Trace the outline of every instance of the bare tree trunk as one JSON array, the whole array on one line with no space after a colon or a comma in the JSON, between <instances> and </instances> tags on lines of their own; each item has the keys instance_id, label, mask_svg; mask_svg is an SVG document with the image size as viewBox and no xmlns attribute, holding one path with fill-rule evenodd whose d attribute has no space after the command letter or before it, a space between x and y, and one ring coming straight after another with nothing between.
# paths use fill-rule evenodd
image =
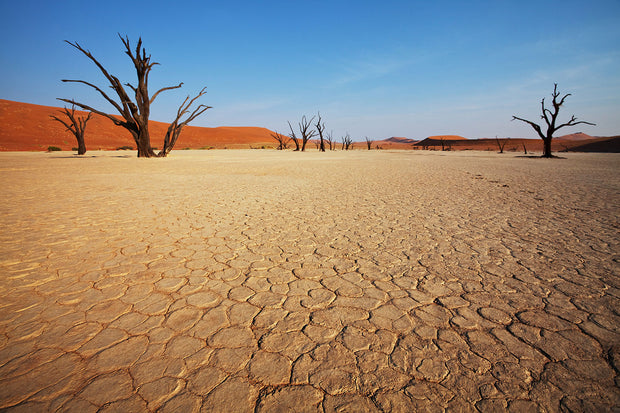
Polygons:
<instances>
[{"instance_id":1,"label":"bare tree trunk","mask_svg":"<svg viewBox=\"0 0 620 413\"><path fill-rule=\"evenodd\" d=\"M319 151L324 152L325 152L325 145L324 140L323 133L325 129L325 125L322 121L320 113L318 113L318 119L316 125L317 130L320 138Z\"/></svg>"},{"instance_id":2,"label":"bare tree trunk","mask_svg":"<svg viewBox=\"0 0 620 413\"><path fill-rule=\"evenodd\" d=\"M542 157L549 158L551 158L552 157L551 144L552 139L550 138L545 138L544 140L543 138L544 144L543 149L543 153Z\"/></svg>"},{"instance_id":3,"label":"bare tree trunk","mask_svg":"<svg viewBox=\"0 0 620 413\"><path fill-rule=\"evenodd\" d=\"M295 145L295 151L300 151L299 138L298 139L290 123L289 121L288 123L291 133L290 138L292 139Z\"/></svg>"},{"instance_id":4,"label":"bare tree trunk","mask_svg":"<svg viewBox=\"0 0 620 413\"><path fill-rule=\"evenodd\" d=\"M73 105L70 111L65 107L62 112L69 120L68 122L56 116L51 116L52 119L58 121L66 127L68 131L72 132L76 139L78 144L78 155L82 155L86 153L86 149L84 137L87 122L91 119L92 113L91 111L86 118L82 118L75 116L75 108Z\"/></svg>"},{"instance_id":5,"label":"bare tree trunk","mask_svg":"<svg viewBox=\"0 0 620 413\"><path fill-rule=\"evenodd\" d=\"M497 136L496 137L496 142L498 146L499 152L501 155L504 151L504 148L506 144L506 142L501 142Z\"/></svg>"},{"instance_id":6,"label":"bare tree trunk","mask_svg":"<svg viewBox=\"0 0 620 413\"><path fill-rule=\"evenodd\" d=\"M286 136L281 134L276 131L270 135L278 142L278 145L277 150L283 150L287 149L288 144L290 140L290 138Z\"/></svg>"},{"instance_id":7,"label":"bare tree trunk","mask_svg":"<svg viewBox=\"0 0 620 413\"><path fill-rule=\"evenodd\" d=\"M368 150L371 150L373 141L367 137L365 137L365 139Z\"/></svg>"},{"instance_id":8,"label":"bare tree trunk","mask_svg":"<svg viewBox=\"0 0 620 413\"><path fill-rule=\"evenodd\" d=\"M306 145L309 140L313 137L316 136L316 132L310 128L314 119L314 115L308 122L305 115L304 115L299 125L299 129L301 134L302 144L301 151L305 151Z\"/></svg>"},{"instance_id":9,"label":"bare tree trunk","mask_svg":"<svg viewBox=\"0 0 620 413\"><path fill-rule=\"evenodd\" d=\"M347 133L345 137L342 138L342 149L344 150L348 150L351 148L352 144L352 139L348 133Z\"/></svg>"},{"instance_id":10,"label":"bare tree trunk","mask_svg":"<svg viewBox=\"0 0 620 413\"><path fill-rule=\"evenodd\" d=\"M328 143L329 147L329 150L332 151L335 149L335 145L333 139L333 132L329 132L331 133L326 133L326 138L325 138Z\"/></svg>"},{"instance_id":11,"label":"bare tree trunk","mask_svg":"<svg viewBox=\"0 0 620 413\"><path fill-rule=\"evenodd\" d=\"M137 157L154 157L155 153L151 146L150 139L149 131L148 130L148 126L141 126L137 135L136 141L137 147Z\"/></svg>"}]
</instances>

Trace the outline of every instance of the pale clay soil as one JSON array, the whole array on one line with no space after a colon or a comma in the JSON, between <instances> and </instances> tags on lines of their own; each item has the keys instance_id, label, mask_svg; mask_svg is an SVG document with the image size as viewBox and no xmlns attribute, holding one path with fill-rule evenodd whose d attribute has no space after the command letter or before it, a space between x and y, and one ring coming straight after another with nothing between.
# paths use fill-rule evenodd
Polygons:
<instances>
[{"instance_id":1,"label":"pale clay soil","mask_svg":"<svg viewBox=\"0 0 620 413\"><path fill-rule=\"evenodd\" d=\"M134 152L88 152L84 160L67 153L0 153L2 196L0 210L0 411L136 411L204 412L339 411L614 411L620 407L620 213L620 154L568 154L566 159L549 160L518 158L514 154L368 151L309 153L243 150L239 151L173 151L168 159L137 159Z\"/></svg>"}]
</instances>

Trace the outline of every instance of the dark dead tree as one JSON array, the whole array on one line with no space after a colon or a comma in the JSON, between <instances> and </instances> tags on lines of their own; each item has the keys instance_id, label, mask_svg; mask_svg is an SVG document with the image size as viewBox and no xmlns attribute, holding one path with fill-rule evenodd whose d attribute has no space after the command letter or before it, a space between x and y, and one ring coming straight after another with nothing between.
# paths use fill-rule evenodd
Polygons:
<instances>
[{"instance_id":1,"label":"dark dead tree","mask_svg":"<svg viewBox=\"0 0 620 413\"><path fill-rule=\"evenodd\" d=\"M352 144L352 139L348 133L343 137L341 138L342 146L342 150L348 150L351 148Z\"/></svg>"},{"instance_id":2,"label":"dark dead tree","mask_svg":"<svg viewBox=\"0 0 620 413\"><path fill-rule=\"evenodd\" d=\"M527 150L526 146L524 142L522 142L522 145L524 150L524 154L527 155Z\"/></svg>"},{"instance_id":3,"label":"dark dead tree","mask_svg":"<svg viewBox=\"0 0 620 413\"><path fill-rule=\"evenodd\" d=\"M207 110L211 108L210 106L200 105L190 112L190 109L196 100L198 99L206 93L206 88L203 88L199 93L199 94L190 100L190 96L188 95L177 111L177 115L173 122L169 126L165 135L163 148L157 156L164 157L172 150L184 126L188 124Z\"/></svg>"},{"instance_id":4,"label":"dark dead tree","mask_svg":"<svg viewBox=\"0 0 620 413\"><path fill-rule=\"evenodd\" d=\"M301 134L302 144L301 151L305 151L305 148L308 141L316 135L316 131L310 128L315 117L314 116L309 120L307 120L305 115L304 115L298 125Z\"/></svg>"},{"instance_id":5,"label":"dark dead tree","mask_svg":"<svg viewBox=\"0 0 620 413\"><path fill-rule=\"evenodd\" d=\"M82 155L86 153L86 149L84 137L87 122L91 119L92 112L89 112L87 117L80 117L75 115L75 108L73 105L70 110L66 108L60 112L66 116L68 120L66 120L54 115L50 116L52 119L59 122L65 126L67 131L70 131L76 138L78 145L78 155Z\"/></svg>"},{"instance_id":6,"label":"dark dead tree","mask_svg":"<svg viewBox=\"0 0 620 413\"><path fill-rule=\"evenodd\" d=\"M542 157L550 158L552 157L551 148L551 143L555 132L560 129L567 126L574 126L580 124L595 125L594 123L583 121L577 121L577 118L573 114L569 121L563 124L557 125L557 118L561 107L568 96L572 94L566 94L558 100L560 94L557 90L557 84L556 82L552 96L552 100L553 112L549 109L545 107L545 99L543 98L541 102L542 110L541 118L545 121L547 128L546 133L543 133L541 126L531 121L515 116L514 115L512 120L518 120L529 124L537 133L544 143L544 149Z\"/></svg>"},{"instance_id":7,"label":"dark dead tree","mask_svg":"<svg viewBox=\"0 0 620 413\"><path fill-rule=\"evenodd\" d=\"M296 135L289 121L288 123L291 133L290 137L293 142L294 142L295 146L295 151L299 151L300 150L299 139Z\"/></svg>"},{"instance_id":8,"label":"dark dead tree","mask_svg":"<svg viewBox=\"0 0 620 413\"><path fill-rule=\"evenodd\" d=\"M278 142L278 146L277 149L280 150L286 150L291 139L290 137L283 135L276 131L270 135Z\"/></svg>"},{"instance_id":9,"label":"dark dead tree","mask_svg":"<svg viewBox=\"0 0 620 413\"><path fill-rule=\"evenodd\" d=\"M325 134L325 141L328 143L329 147L330 152L331 151L335 150L335 143L333 139L333 131Z\"/></svg>"},{"instance_id":10,"label":"dark dead tree","mask_svg":"<svg viewBox=\"0 0 620 413\"><path fill-rule=\"evenodd\" d=\"M371 138L365 137L365 140L368 150L371 150L372 148L373 140L369 139Z\"/></svg>"},{"instance_id":11,"label":"dark dead tree","mask_svg":"<svg viewBox=\"0 0 620 413\"><path fill-rule=\"evenodd\" d=\"M504 148L506 144L506 142L504 139L503 143L496 135L495 139L498 146L499 152L501 155L504 151Z\"/></svg>"},{"instance_id":12,"label":"dark dead tree","mask_svg":"<svg viewBox=\"0 0 620 413\"><path fill-rule=\"evenodd\" d=\"M325 152L325 143L324 139L325 123L323 122L322 121L320 113L318 113L318 117L316 125L315 124L319 137L319 146L318 148L320 152Z\"/></svg>"},{"instance_id":13,"label":"dark dead tree","mask_svg":"<svg viewBox=\"0 0 620 413\"><path fill-rule=\"evenodd\" d=\"M168 141L164 143L164 147L157 155L151 146L148 121L149 123L150 108L157 96L164 91L180 88L182 84L162 88L154 93L152 97L149 96L148 83L150 70L159 63L151 62L151 56L146 54L140 37L134 50L132 50L128 37L124 38L118 34L125 48L125 53L130 57L136 71L137 81L136 87L129 83L123 85L117 77L110 74L98 60L87 50L81 47L78 43L66 42L89 58L99 69L108 82L110 87L115 93L118 101L111 97L95 84L82 80L74 80L62 79L63 82L82 83L94 89L108 102L112 105L121 116L121 119L85 104L67 99L58 99L60 100L90 111L109 119L116 125L123 127L130 132L136 144L138 152L138 157L166 156L172 148L184 126L206 111L209 107L202 105L190 112L191 105L206 92L204 88L194 99L187 98L179 108L177 116L168 129L167 136ZM133 101L124 86L130 89L134 95ZM183 116L189 114L185 120L180 120Z\"/></svg>"}]
</instances>

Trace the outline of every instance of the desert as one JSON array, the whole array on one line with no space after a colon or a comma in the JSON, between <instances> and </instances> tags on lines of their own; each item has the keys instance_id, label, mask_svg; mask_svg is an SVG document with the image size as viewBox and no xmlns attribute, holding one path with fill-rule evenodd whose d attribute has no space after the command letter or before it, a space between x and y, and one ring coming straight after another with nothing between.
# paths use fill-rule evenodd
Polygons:
<instances>
[{"instance_id":1,"label":"desert","mask_svg":"<svg viewBox=\"0 0 620 413\"><path fill-rule=\"evenodd\" d=\"M431 411L612 411L620 405L620 303L619 260L620 154L564 153L564 159L542 159L480 151L302 151L248 150L174 151L164 159L137 159L134 152L89 150L82 158L68 152L0 152L0 175L4 188L0 211L0 408L4 411Z\"/></svg>"}]
</instances>

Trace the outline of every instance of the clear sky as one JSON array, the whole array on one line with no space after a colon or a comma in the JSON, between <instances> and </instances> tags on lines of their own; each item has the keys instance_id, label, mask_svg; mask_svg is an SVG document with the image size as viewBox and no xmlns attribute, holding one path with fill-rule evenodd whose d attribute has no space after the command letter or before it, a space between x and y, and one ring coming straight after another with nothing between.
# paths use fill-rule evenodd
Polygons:
<instances>
[{"instance_id":1,"label":"clear sky","mask_svg":"<svg viewBox=\"0 0 620 413\"><path fill-rule=\"evenodd\" d=\"M108 86L93 64L62 40L78 41L124 82L134 82L135 74L116 33L127 34L133 43L140 35L153 60L161 63L150 74L151 90L184 82L183 89L161 94L153 104L151 119L171 122L183 97L208 87L202 102L214 107L192 124L199 126L261 126L287 133L287 121L296 122L303 116L320 112L337 139L347 132L357 140L395 136L418 138L440 134L457 134L467 137L535 137L529 125L511 120L512 114L538 121L542 97L549 99L556 81L561 92L572 93L561 112L562 121L573 115L598 125L562 129L568 133L581 131L596 136L620 135L620 0L545 0L441 1L393 0L177 1L64 1L0 0L0 98L44 105L62 106L57 97L72 98L113 113L112 109L85 85L61 83L60 78L81 79Z\"/></svg>"}]
</instances>

